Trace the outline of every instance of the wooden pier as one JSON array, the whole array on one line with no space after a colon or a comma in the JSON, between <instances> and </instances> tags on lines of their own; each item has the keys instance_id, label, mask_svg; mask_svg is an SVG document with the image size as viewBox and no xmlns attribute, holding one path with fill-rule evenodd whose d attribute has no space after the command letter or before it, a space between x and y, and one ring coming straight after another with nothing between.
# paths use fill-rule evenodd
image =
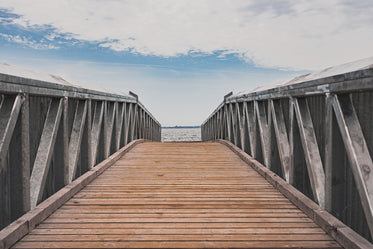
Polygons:
<instances>
[{"instance_id":1,"label":"wooden pier","mask_svg":"<svg viewBox=\"0 0 373 249\"><path fill-rule=\"evenodd\" d=\"M0 74L0 249L20 248L326 248L373 249L373 129L373 66L370 59L343 65L298 77L282 84L224 96L223 100L201 126L201 143L161 143L161 125L140 101L137 94L110 91L96 87L85 87L57 76L31 73L6 65L11 74Z\"/></svg>"},{"instance_id":2,"label":"wooden pier","mask_svg":"<svg viewBox=\"0 0 373 249\"><path fill-rule=\"evenodd\" d=\"M341 248L339 244L323 230L310 218L276 189L262 176L225 145L215 142L193 143L167 143L148 142L137 145L73 197L13 246L13 248Z\"/></svg>"}]
</instances>

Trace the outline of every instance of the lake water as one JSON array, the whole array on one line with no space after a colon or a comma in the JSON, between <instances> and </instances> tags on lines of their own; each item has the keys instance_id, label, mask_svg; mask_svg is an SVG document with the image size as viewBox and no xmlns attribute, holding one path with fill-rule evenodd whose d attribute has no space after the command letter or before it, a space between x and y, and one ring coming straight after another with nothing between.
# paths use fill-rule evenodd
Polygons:
<instances>
[{"instance_id":1,"label":"lake water","mask_svg":"<svg viewBox=\"0 0 373 249\"><path fill-rule=\"evenodd\" d=\"M167 129L162 129L162 142L181 141L201 141L201 129L199 128L169 128Z\"/></svg>"}]
</instances>

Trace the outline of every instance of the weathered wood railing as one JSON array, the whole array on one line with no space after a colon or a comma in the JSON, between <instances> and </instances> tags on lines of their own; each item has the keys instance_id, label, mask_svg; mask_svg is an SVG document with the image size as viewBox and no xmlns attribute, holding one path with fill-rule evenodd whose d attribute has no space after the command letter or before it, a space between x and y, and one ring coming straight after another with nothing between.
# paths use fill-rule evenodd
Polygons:
<instances>
[{"instance_id":1,"label":"weathered wood railing","mask_svg":"<svg viewBox=\"0 0 373 249\"><path fill-rule=\"evenodd\" d=\"M4 227L20 216L88 170L131 141L138 138L160 141L161 127L159 123L138 100L137 95L132 93L128 95L100 90L86 89L69 83L57 77L55 82L50 82L35 80L3 74L0 75L0 229Z\"/></svg>"},{"instance_id":2,"label":"weathered wood railing","mask_svg":"<svg viewBox=\"0 0 373 249\"><path fill-rule=\"evenodd\" d=\"M280 176L370 241L373 233L373 165L371 156L373 153L373 69L371 65L362 70L311 80L303 79L295 79L296 83L280 85L269 89L259 90L243 94L225 96L224 100L202 125L202 140L226 139L230 141Z\"/></svg>"}]
</instances>

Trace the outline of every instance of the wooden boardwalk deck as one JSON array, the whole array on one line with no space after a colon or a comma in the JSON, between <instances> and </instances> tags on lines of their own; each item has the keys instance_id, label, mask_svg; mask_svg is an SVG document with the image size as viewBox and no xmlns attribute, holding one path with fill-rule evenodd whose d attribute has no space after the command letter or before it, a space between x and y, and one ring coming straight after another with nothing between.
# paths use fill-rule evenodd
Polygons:
<instances>
[{"instance_id":1,"label":"wooden boardwalk deck","mask_svg":"<svg viewBox=\"0 0 373 249\"><path fill-rule=\"evenodd\" d=\"M160 143L149 142L138 145L77 194L14 246L13 248L340 248L340 246L310 219L227 147L218 143Z\"/></svg>"}]
</instances>

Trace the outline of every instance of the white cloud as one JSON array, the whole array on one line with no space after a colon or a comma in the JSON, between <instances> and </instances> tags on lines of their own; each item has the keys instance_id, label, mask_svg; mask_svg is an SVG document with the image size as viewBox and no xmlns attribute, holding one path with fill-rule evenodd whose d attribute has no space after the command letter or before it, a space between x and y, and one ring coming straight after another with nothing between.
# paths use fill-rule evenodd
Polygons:
<instances>
[{"instance_id":1,"label":"white cloud","mask_svg":"<svg viewBox=\"0 0 373 249\"><path fill-rule=\"evenodd\" d=\"M371 56L373 49L373 2L369 0L348 1L344 0L280 0L276 1L266 0L219 1L213 0L142 0L130 1L108 0L62 0L58 1L42 0L2 0L0 6L20 16L12 21L26 28L47 26L55 28L55 32L68 35L72 38L83 41L96 42L102 47L106 47L116 51L130 51L134 53L167 57L187 54L194 51L210 54L216 51L224 51L224 53L237 53L244 59L266 67L272 67L306 69L317 69Z\"/></svg>"},{"instance_id":2,"label":"white cloud","mask_svg":"<svg viewBox=\"0 0 373 249\"><path fill-rule=\"evenodd\" d=\"M35 71L60 76L67 81L87 83L117 91L125 92L132 91L139 95L139 99L146 107L164 126L187 125L200 125L223 99L224 95L231 91L235 93L244 90L248 90L266 84L271 84L292 78L300 73L290 72L281 72L274 70L269 70L265 73L242 70L205 70L184 73L185 77L177 77L181 73L171 69L146 65L133 65L118 63L102 63L83 61L41 59L36 57L31 58L14 55L5 51L2 55L2 62L26 68Z\"/></svg>"},{"instance_id":3,"label":"white cloud","mask_svg":"<svg viewBox=\"0 0 373 249\"><path fill-rule=\"evenodd\" d=\"M39 50L46 49L59 49L59 47L55 46L52 44L47 43L44 41L36 41L28 38L24 36L14 35L4 34L0 33L0 37L8 41L17 43L35 49Z\"/></svg>"}]
</instances>

